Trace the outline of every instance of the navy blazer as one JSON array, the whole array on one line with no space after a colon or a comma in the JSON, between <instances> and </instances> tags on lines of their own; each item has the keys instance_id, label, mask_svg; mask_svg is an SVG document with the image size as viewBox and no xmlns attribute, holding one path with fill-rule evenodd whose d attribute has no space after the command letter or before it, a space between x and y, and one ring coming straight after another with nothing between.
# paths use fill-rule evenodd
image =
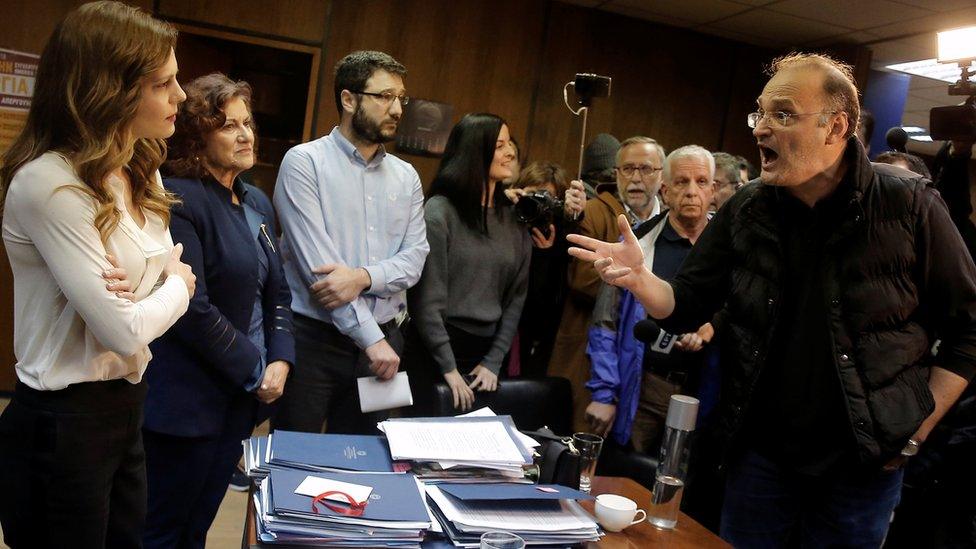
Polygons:
<instances>
[{"instance_id":1,"label":"navy blazer","mask_svg":"<svg viewBox=\"0 0 976 549\"><path fill-rule=\"evenodd\" d=\"M196 277L196 288L187 312L165 334L150 345L153 357L146 374L149 387L145 409L145 428L160 433L189 437L218 435L232 425L245 436L262 414L255 394L245 391L261 359L260 350L248 339L248 331L258 292L258 260L255 243L257 239L268 260L268 274L261 293L268 364L279 359L294 364L294 345L290 292L283 272L271 201L260 190L237 179L233 187L242 205L232 205L230 190L210 177L203 179L164 178L164 186L182 201L172 209L170 229L174 241L183 245L182 261L191 266Z\"/></svg>"}]
</instances>

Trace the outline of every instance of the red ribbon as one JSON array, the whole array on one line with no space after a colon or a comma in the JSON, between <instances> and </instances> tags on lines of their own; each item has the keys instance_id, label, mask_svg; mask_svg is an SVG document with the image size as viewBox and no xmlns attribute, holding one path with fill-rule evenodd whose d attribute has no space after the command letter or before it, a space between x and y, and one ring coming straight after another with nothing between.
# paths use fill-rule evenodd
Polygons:
<instances>
[{"instance_id":1,"label":"red ribbon","mask_svg":"<svg viewBox=\"0 0 976 549\"><path fill-rule=\"evenodd\" d=\"M344 515L357 517L362 515L368 502L366 501L360 502L356 502L354 498L345 492L339 491L327 491L313 498L311 506L313 512L317 514L320 513L316 505L320 503L329 509L337 513ZM328 502L326 498L333 495L339 495L344 497L350 502L348 506Z\"/></svg>"}]
</instances>

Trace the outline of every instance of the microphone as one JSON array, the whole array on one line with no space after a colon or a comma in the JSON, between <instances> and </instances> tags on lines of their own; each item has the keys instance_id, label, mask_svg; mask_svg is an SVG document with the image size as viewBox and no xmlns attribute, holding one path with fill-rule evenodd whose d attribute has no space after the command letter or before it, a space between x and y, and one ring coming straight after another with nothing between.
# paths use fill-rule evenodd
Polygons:
<instances>
[{"instance_id":1,"label":"microphone","mask_svg":"<svg viewBox=\"0 0 976 549\"><path fill-rule=\"evenodd\" d=\"M892 150L898 152L905 153L908 140L908 135L902 127L891 127L886 133L885 137L888 147Z\"/></svg>"},{"instance_id":2,"label":"microphone","mask_svg":"<svg viewBox=\"0 0 976 549\"><path fill-rule=\"evenodd\" d=\"M648 318L637 322L634 327L634 337L647 345L647 349L653 351L664 354L670 353L678 336L663 331L654 320Z\"/></svg>"}]
</instances>

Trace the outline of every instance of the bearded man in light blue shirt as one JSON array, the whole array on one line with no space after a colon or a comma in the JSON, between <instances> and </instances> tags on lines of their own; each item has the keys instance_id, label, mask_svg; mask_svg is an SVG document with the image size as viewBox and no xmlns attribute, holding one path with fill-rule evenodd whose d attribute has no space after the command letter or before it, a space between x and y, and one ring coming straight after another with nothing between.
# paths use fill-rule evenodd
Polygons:
<instances>
[{"instance_id":1,"label":"bearded man in light blue shirt","mask_svg":"<svg viewBox=\"0 0 976 549\"><path fill-rule=\"evenodd\" d=\"M383 144L394 139L407 97L403 83L406 68L386 53L362 50L345 56L336 66L334 89L341 123L328 135L292 148L282 161L273 198L283 231L282 244L286 276L293 293L292 307L295 318L296 362L274 419L274 428L319 433L325 421L329 433L374 433L378 414L361 414L355 378L370 375L390 380L398 370L403 342L396 320L405 309L405 290L418 282L428 250L423 212L423 191L417 172L410 164L387 153Z\"/></svg>"}]
</instances>

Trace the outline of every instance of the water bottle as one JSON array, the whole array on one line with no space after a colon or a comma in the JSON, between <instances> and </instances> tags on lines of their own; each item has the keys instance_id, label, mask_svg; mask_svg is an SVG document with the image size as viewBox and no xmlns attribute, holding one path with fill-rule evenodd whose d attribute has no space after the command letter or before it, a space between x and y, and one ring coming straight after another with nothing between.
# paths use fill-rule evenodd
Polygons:
<instances>
[{"instance_id":1,"label":"water bottle","mask_svg":"<svg viewBox=\"0 0 976 549\"><path fill-rule=\"evenodd\" d=\"M699 405L699 399L683 395L673 395L670 400L666 422L666 430L660 450L659 462L652 491L650 506L647 511L648 521L655 526L664 529L672 529L676 525L687 472L689 456L689 438L695 427Z\"/></svg>"}]
</instances>

